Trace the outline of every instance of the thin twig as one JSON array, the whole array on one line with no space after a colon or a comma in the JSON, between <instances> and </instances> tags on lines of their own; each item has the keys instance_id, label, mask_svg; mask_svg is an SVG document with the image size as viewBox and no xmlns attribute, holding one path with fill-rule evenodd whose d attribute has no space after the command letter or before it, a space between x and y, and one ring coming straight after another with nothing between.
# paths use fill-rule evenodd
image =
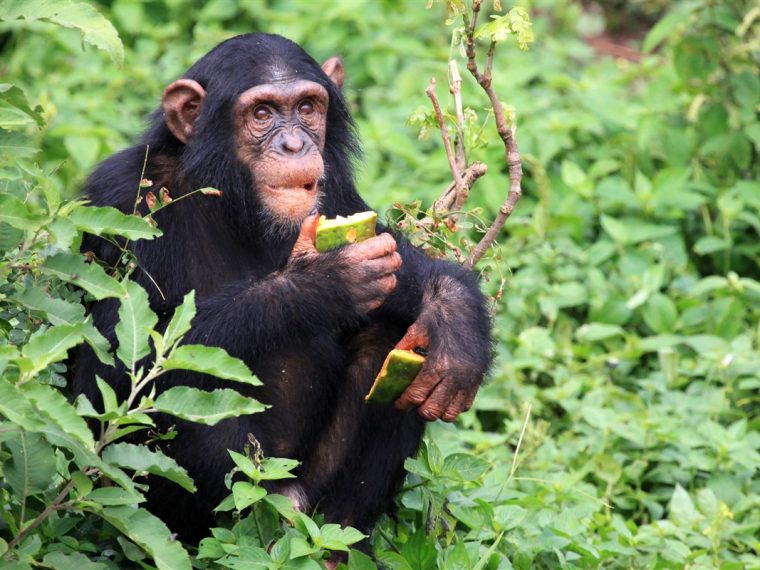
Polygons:
<instances>
[{"instance_id":1,"label":"thin twig","mask_svg":"<svg viewBox=\"0 0 760 570\"><path fill-rule=\"evenodd\" d=\"M12 551L29 533L37 527L54 511L63 508L62 503L74 486L73 480L70 480L56 498L34 519L27 526L20 530L18 534L8 543L8 552Z\"/></svg>"},{"instance_id":2,"label":"thin twig","mask_svg":"<svg viewBox=\"0 0 760 570\"><path fill-rule=\"evenodd\" d=\"M443 140L445 150L449 164L456 186L458 190L464 186L461 173L458 167L451 145L450 136L445 121L435 90L436 80L432 77L430 83L425 92L432 102Z\"/></svg>"},{"instance_id":3,"label":"thin twig","mask_svg":"<svg viewBox=\"0 0 760 570\"><path fill-rule=\"evenodd\" d=\"M509 125L501 102L493 89L491 82L491 73L495 49L495 42L491 42L488 50L484 74L480 73L476 60L474 33L475 24L480 8L480 0L473 0L472 7L473 14L471 22L464 14L466 34L465 40L467 59L467 68L489 98L494 114L497 131L505 147L505 154L509 175L509 184L507 198L501 206L497 215L484 236L472 251L464 266L469 268L473 267L495 241L521 196L522 165L515 135L515 127Z\"/></svg>"},{"instance_id":4,"label":"thin twig","mask_svg":"<svg viewBox=\"0 0 760 570\"><path fill-rule=\"evenodd\" d=\"M453 97L454 101L456 117L456 128L455 149L456 159L460 172L464 171L467 167L466 150L464 144L464 116L461 93L461 87L462 81L456 60L452 59L449 62L449 69L451 78L449 82L449 90Z\"/></svg>"},{"instance_id":5,"label":"thin twig","mask_svg":"<svg viewBox=\"0 0 760 570\"><path fill-rule=\"evenodd\" d=\"M451 210L456 198L456 183L452 182L447 188L438 200L434 203L433 208L436 213L441 214ZM486 164L478 161L476 161L467 168L462 174L463 183L469 188L472 188L475 182L481 177L486 174L488 169Z\"/></svg>"}]
</instances>

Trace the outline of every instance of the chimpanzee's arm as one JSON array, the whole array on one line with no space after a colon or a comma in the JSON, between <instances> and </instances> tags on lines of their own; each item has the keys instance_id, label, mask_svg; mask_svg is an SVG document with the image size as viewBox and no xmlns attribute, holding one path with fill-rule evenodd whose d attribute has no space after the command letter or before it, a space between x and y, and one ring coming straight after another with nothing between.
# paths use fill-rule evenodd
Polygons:
<instances>
[{"instance_id":1,"label":"chimpanzee's arm","mask_svg":"<svg viewBox=\"0 0 760 570\"><path fill-rule=\"evenodd\" d=\"M396 402L397 407L405 409L419 405L418 413L427 420L453 421L462 412L469 408L489 366L491 346L490 321L484 296L479 289L476 277L471 271L445 261L432 259L413 246L404 237L396 236L397 248L403 259L402 267L397 273L397 287L386 299L381 311L414 323L396 348L408 349L421 348L428 351L425 366L412 384Z\"/></svg>"}]
</instances>

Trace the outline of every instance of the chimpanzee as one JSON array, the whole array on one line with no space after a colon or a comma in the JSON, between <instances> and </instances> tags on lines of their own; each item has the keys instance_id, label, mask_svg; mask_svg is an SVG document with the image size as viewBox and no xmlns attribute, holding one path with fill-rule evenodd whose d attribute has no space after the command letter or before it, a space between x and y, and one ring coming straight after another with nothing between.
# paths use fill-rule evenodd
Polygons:
<instances>
[{"instance_id":1,"label":"chimpanzee","mask_svg":"<svg viewBox=\"0 0 760 570\"><path fill-rule=\"evenodd\" d=\"M85 192L95 205L109 205L131 213L147 151L145 175L156 188L166 187L175 199L201 187L220 188L221 198L195 194L155 214L164 235L160 239L129 244L142 267L133 276L149 291L151 306L165 323L188 290L197 291L197 315L185 341L218 346L246 362L265 385L257 388L231 386L271 406L266 412L225 421L211 427L163 418L162 426L178 425L177 438L161 444L194 478L199 491L193 496L163 479L152 483L148 506L185 540L195 539L207 532L211 511L227 493L222 480L232 466L227 450L242 450L253 433L267 455L294 458L301 462L295 482L277 488L306 510L317 508L328 520L368 531L388 506L404 475L403 461L416 452L426 421L452 421L470 406L490 363L490 320L474 274L447 262L430 258L383 226L376 237L320 254L313 245L318 214L345 216L370 209L355 190L352 167L358 151L353 122L341 92L345 72L339 59L331 58L320 67L299 45L279 36L256 33L235 37L214 48L164 91L162 103L140 143L105 160L88 179ZM425 348L427 364L395 405L365 404L363 399L390 348ZM73 388L100 403L94 375L104 377L123 397L129 382L121 370L104 368L87 349L80 357ZM226 384L220 380L177 370L164 376L158 390L181 383L209 390ZM97 327L114 343L117 301L97 302L91 310ZM88 235L82 248L114 264L120 252L102 239Z\"/></svg>"}]
</instances>

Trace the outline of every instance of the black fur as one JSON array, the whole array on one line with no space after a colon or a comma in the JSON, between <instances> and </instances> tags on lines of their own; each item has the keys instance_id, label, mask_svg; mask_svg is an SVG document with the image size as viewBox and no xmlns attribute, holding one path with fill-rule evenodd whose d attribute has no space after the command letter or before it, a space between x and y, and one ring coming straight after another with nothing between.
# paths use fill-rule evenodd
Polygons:
<instances>
[{"instance_id":1,"label":"black fur","mask_svg":"<svg viewBox=\"0 0 760 570\"><path fill-rule=\"evenodd\" d=\"M369 210L354 188L351 164L358 150L353 123L341 93L316 62L295 43L275 35L251 34L227 40L197 62L185 75L205 87L207 95L186 146L167 130L160 109L140 143L105 160L90 177L85 192L95 205L110 205L131 213L147 146L149 155L145 177L154 181L154 188L168 187L174 199L204 185L222 189L223 197L194 195L156 214L163 238L129 244L141 263L133 277L149 292L151 305L165 323L188 290L196 289L198 312L186 341L219 346L247 363L266 386L241 391L273 406L265 413L228 420L212 428L160 417L162 427L178 424L179 436L161 447L189 471L199 489L195 496L164 480L152 480L148 506L185 540L206 535L212 509L225 496L224 475L232 466L226 449L241 450L252 432L268 455L294 457L302 462L297 486L284 489L325 513L328 520L353 525L367 532L390 504L393 493L404 477L403 462L417 450L425 425L417 413L397 411L392 405L366 405L362 400L387 353L419 315L424 295L436 297L440 283L452 279L462 285L455 307L441 313L441 329L433 331L433 341L446 345L449 338L462 358L485 371L489 363L490 323L474 275L458 266L428 258L398 235L396 240L404 264L397 274L398 284L381 308L362 318L333 269L338 257L323 253L318 263L285 264L297 235L269 235L249 172L234 157L231 110L238 95L249 87L270 81L273 72L314 81L326 87L330 98L324 159L326 172L321 213L331 217ZM73 388L101 405L94 379L98 373L125 396L127 383L123 370L106 369L87 348L81 354ZM118 303L110 299L92 306L95 323L113 343ZM162 377L159 389L180 383L209 389L225 384L217 379L175 371ZM108 263L115 263L119 252L105 241L88 235L83 246Z\"/></svg>"}]
</instances>

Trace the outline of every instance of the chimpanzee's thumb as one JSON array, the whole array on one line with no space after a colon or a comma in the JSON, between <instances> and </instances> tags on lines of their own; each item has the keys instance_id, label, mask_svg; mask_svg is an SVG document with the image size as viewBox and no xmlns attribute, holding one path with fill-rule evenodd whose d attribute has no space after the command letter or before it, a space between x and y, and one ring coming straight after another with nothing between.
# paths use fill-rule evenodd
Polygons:
<instances>
[{"instance_id":1,"label":"chimpanzee's thumb","mask_svg":"<svg viewBox=\"0 0 760 570\"><path fill-rule=\"evenodd\" d=\"M316 231L319 221L319 213L315 210L306 217L302 223L299 234L291 252L291 257L316 253L315 243L316 235Z\"/></svg>"}]
</instances>

